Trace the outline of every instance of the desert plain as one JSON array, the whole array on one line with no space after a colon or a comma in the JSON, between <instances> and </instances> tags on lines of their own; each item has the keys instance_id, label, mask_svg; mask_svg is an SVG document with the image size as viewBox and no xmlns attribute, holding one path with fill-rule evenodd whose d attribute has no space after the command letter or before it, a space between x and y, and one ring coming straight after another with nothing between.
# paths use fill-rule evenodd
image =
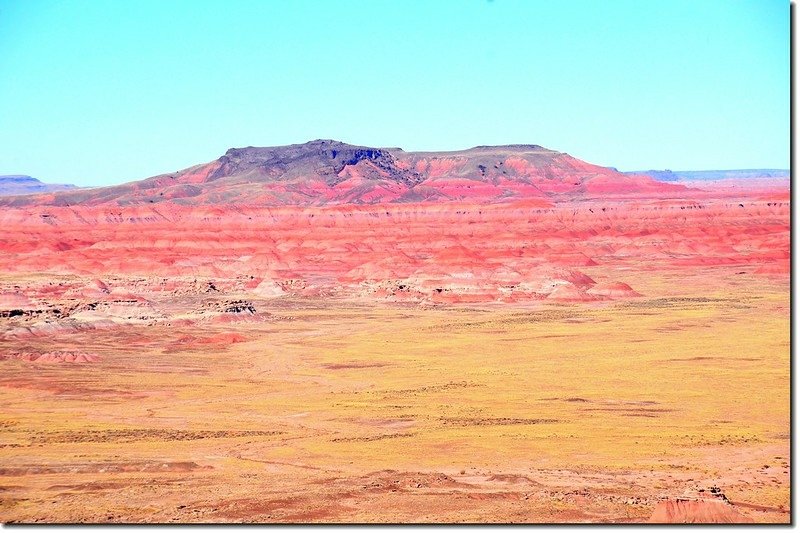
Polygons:
<instances>
[{"instance_id":1,"label":"desert plain","mask_svg":"<svg viewBox=\"0 0 800 533\"><path fill-rule=\"evenodd\" d=\"M790 522L789 186L781 179L666 184L597 167L532 146L410 157L398 152L374 152L322 142L279 153L231 152L216 162L131 187L8 198L0 208L0 517L3 523L140 522L550 523L555 522ZM322 157L338 161L343 150L347 159L320 171ZM310 188L302 164L317 170Z\"/></svg>"}]
</instances>

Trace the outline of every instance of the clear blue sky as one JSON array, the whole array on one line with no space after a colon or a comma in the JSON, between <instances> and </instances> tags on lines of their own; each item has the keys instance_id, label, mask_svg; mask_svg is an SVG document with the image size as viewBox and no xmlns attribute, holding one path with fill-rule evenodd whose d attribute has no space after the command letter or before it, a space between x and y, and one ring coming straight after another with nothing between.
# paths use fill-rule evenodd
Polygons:
<instances>
[{"instance_id":1,"label":"clear blue sky","mask_svg":"<svg viewBox=\"0 0 800 533\"><path fill-rule=\"evenodd\" d=\"M589 162L626 169L669 169L789 168L789 3L784 0L319 0L255 1L233 0L0 0L0 174L24 173L46 181L94 185L130 181L215 159L229 147L281 145L326 137L371 146L399 146L407 150L450 150L485 144L532 143L570 153Z\"/></svg>"}]
</instances>

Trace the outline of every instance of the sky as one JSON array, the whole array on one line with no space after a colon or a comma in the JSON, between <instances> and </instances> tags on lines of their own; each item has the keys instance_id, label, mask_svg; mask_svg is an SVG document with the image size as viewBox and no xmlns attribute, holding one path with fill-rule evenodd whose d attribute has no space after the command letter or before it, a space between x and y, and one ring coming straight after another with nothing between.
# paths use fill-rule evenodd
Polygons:
<instances>
[{"instance_id":1,"label":"sky","mask_svg":"<svg viewBox=\"0 0 800 533\"><path fill-rule=\"evenodd\" d=\"M430 151L463 149L478 145L539 144L596 164L627 170L656 169L689 170L748 168L789 168L789 2L784 0L217 0L0 0L0 174L27 174L47 182L95 186L141 179L216 159L230 147L286 145L325 137L355 144Z\"/></svg>"}]
</instances>

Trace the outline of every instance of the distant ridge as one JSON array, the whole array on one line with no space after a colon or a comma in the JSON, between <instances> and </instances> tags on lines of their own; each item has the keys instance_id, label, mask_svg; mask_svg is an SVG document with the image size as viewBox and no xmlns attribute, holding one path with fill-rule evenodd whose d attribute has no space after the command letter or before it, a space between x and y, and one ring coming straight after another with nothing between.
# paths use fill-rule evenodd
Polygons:
<instances>
[{"instance_id":1,"label":"distant ridge","mask_svg":"<svg viewBox=\"0 0 800 533\"><path fill-rule=\"evenodd\" d=\"M663 182L712 180L731 179L785 178L790 177L790 171L782 169L735 169L731 170L678 171L666 170L647 170L624 172L628 175L646 175Z\"/></svg>"},{"instance_id":2,"label":"distant ridge","mask_svg":"<svg viewBox=\"0 0 800 533\"><path fill-rule=\"evenodd\" d=\"M26 175L0 175L0 196L9 196L33 194L69 190L78 188L74 185L66 184L48 184Z\"/></svg>"}]
</instances>

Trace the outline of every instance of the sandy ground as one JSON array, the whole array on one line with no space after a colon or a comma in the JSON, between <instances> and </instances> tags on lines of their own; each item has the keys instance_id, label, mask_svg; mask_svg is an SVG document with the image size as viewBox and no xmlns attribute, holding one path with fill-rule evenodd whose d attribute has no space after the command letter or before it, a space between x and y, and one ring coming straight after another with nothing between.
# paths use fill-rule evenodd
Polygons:
<instances>
[{"instance_id":1,"label":"sandy ground","mask_svg":"<svg viewBox=\"0 0 800 533\"><path fill-rule=\"evenodd\" d=\"M789 522L789 293L787 277L741 273L738 267L720 265L689 270L613 273L645 296L609 301L418 305L353 298L258 298L249 293L220 295L141 292L149 317L126 317L105 309L116 321L94 322L95 328L25 333L14 319L4 319L0 366L0 521L13 522L647 522L659 502L692 488L718 486L748 521ZM7 274L0 281L5 289L59 282L84 286L92 277ZM239 297L254 309L215 312ZM603 266L586 266L581 271L601 279ZM83 362L69 362L70 354L85 354Z\"/></svg>"}]
</instances>

